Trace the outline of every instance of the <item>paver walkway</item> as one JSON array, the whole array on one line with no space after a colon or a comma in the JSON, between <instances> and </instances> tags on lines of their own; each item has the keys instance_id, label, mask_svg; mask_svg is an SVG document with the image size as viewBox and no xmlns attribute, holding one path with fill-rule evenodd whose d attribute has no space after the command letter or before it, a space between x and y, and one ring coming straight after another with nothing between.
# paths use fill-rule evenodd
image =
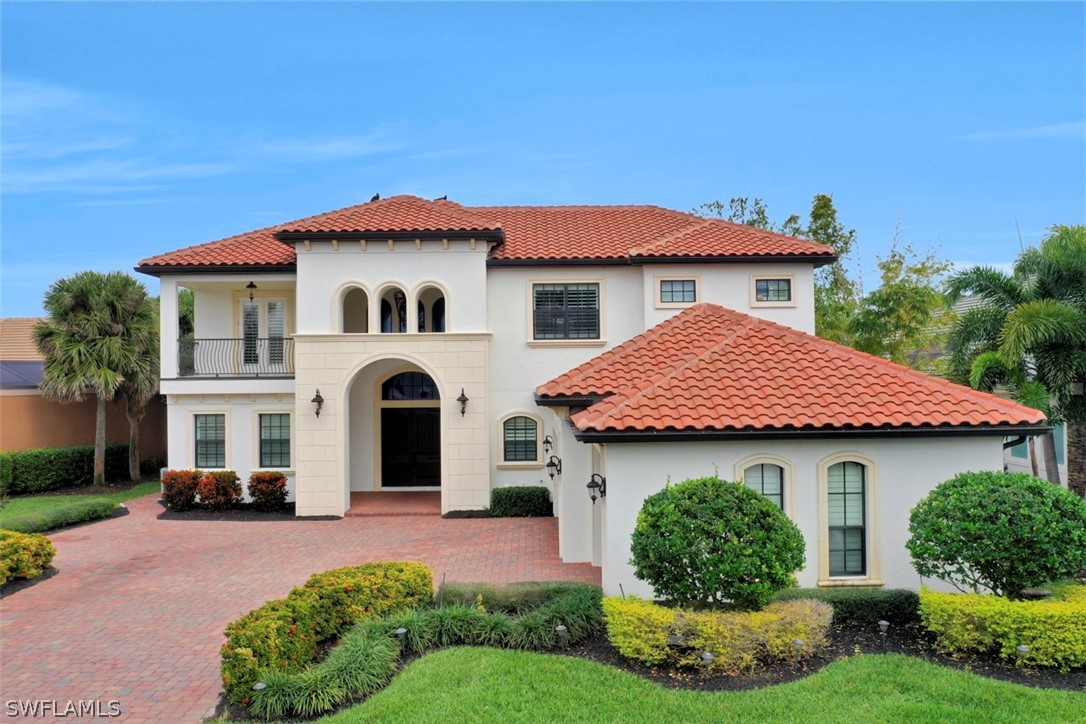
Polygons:
<instances>
[{"instance_id":1,"label":"paver walkway","mask_svg":"<svg viewBox=\"0 0 1086 724\"><path fill-rule=\"evenodd\" d=\"M70 700L118 700L126 721L196 722L214 705L221 689L218 653L227 623L270 599L282 597L314 573L336 567L373 561L416 560L431 566L437 581L445 571L449 580L499 582L564 579L599 583L599 569L586 564L562 564L557 555L557 519L446 519L428 516L355 517L340 520L210 521L157 519L162 510L154 495L128 502L131 514L51 535L58 552L54 562L59 574L0 600L0 698L5 706L9 700L56 700L61 709Z\"/></svg>"}]
</instances>

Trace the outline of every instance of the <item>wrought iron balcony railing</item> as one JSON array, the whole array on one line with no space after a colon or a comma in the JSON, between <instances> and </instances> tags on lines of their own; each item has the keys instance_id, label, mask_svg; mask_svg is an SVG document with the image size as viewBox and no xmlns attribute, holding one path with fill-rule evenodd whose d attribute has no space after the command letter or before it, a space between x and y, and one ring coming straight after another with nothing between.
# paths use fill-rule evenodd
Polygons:
<instances>
[{"instance_id":1,"label":"wrought iron balcony railing","mask_svg":"<svg viewBox=\"0 0 1086 724\"><path fill-rule=\"evenodd\" d=\"M278 377L294 375L293 356L293 339L280 337L266 338L247 338L195 339L178 339L178 373L180 377Z\"/></svg>"}]
</instances>

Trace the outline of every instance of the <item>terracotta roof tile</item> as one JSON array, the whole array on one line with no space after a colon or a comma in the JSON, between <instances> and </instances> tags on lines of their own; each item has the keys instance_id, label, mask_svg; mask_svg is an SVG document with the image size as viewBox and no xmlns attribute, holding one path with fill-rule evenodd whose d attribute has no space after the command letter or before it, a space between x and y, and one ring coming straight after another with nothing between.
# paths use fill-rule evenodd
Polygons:
<instances>
[{"instance_id":1,"label":"terracotta roof tile","mask_svg":"<svg viewBox=\"0 0 1086 724\"><path fill-rule=\"evenodd\" d=\"M659 325L536 389L538 398L587 397L604 398L571 418L579 431L665 431L811 430L1043 424L1044 414L1013 402L959 386L780 325L714 305L702 304L690 308Z\"/></svg>"},{"instance_id":2,"label":"terracotta roof tile","mask_svg":"<svg viewBox=\"0 0 1086 724\"><path fill-rule=\"evenodd\" d=\"M235 266L291 267L296 255L291 245L275 240L276 232L327 233L475 231L500 232L504 241L492 250L490 258L496 261L603 260L650 259L668 257L742 257L793 256L833 258L833 250L822 245L719 220L706 220L694 215L654 206L493 206L467 207L448 201L429 201L413 196L394 196L151 257L140 262L139 267L147 271L173 266L216 268Z\"/></svg>"}]
</instances>

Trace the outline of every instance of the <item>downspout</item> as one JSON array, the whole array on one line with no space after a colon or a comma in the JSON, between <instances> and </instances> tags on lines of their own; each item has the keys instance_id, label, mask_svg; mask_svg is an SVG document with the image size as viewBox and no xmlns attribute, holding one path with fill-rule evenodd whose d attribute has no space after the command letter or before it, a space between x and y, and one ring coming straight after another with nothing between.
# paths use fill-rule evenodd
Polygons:
<instances>
[{"instance_id":1,"label":"downspout","mask_svg":"<svg viewBox=\"0 0 1086 724\"><path fill-rule=\"evenodd\" d=\"M1023 435L1019 435L1019 436L1009 441L1003 443L1003 449L1005 450L1020 444L1026 442L1029 436Z\"/></svg>"}]
</instances>

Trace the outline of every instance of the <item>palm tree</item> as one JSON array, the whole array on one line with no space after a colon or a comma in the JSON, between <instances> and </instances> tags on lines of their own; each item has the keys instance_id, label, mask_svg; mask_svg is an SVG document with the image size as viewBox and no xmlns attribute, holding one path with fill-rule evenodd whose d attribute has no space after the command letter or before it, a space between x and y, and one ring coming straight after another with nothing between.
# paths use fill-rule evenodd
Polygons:
<instances>
[{"instance_id":1,"label":"palm tree","mask_svg":"<svg viewBox=\"0 0 1086 724\"><path fill-rule=\"evenodd\" d=\"M1054 226L1039 247L1025 250L1016 261L1011 276L987 267L972 267L952 277L948 284L951 302L970 292L986 302L960 316L948 339L951 376L983 389L1005 383L1022 401L1036 406L1050 401L1050 419L1066 423L1068 451L1068 487L1086 498L1086 405L1083 394L1083 383L1086 378L1086 226ZM1046 470L1056 470L1054 446L1049 434L1044 441Z\"/></svg>"},{"instance_id":2,"label":"palm tree","mask_svg":"<svg viewBox=\"0 0 1086 724\"><path fill-rule=\"evenodd\" d=\"M147 329L156 319L145 290L134 278L121 272L104 273L85 271L57 281L47 290L43 305L49 316L35 327L35 340L44 357L44 374L41 387L44 397L62 402L81 401L89 393L97 398L95 441L94 485L105 483L105 425L106 405L130 378L134 384L146 365Z\"/></svg>"},{"instance_id":3,"label":"palm tree","mask_svg":"<svg viewBox=\"0 0 1086 724\"><path fill-rule=\"evenodd\" d=\"M157 395L159 384L159 328L158 305L155 299L146 298L138 315L128 326L129 342L135 351L134 364L126 372L120 389L125 398L126 412L130 430L129 447L129 472L132 480L140 479L140 424L146 412L147 404Z\"/></svg>"}]
</instances>

